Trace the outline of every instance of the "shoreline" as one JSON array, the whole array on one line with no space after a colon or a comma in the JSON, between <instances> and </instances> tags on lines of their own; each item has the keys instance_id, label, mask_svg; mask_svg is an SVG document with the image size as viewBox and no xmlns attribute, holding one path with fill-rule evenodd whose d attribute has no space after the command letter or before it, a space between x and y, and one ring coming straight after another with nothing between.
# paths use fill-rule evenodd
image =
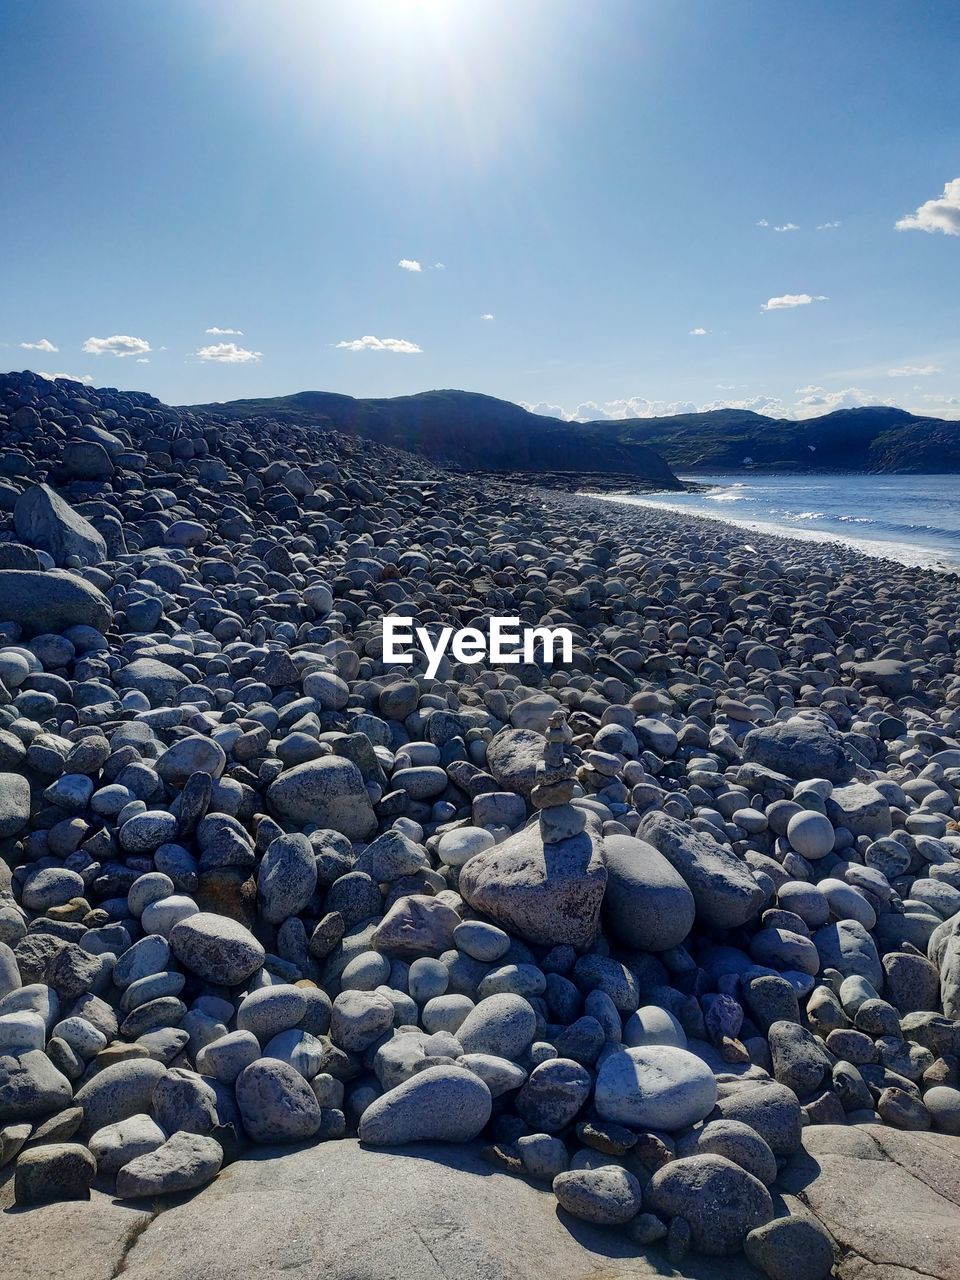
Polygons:
<instances>
[{"instance_id":1,"label":"shoreline","mask_svg":"<svg viewBox=\"0 0 960 1280\"><path fill-rule=\"evenodd\" d=\"M817 530L787 529L771 521L741 519L731 516L689 511L667 500L659 501L655 494L605 493L581 491L580 496L607 503L616 503L622 506L669 513L685 519L713 522L750 533L757 537L771 538L789 542L844 548L870 560L888 561L902 568L929 570L941 577L960 576L960 557L952 561L947 553L918 544L903 544L884 539L869 539ZM687 492L704 492L716 486L699 486L696 490L688 488ZM901 555L891 554L898 549Z\"/></svg>"}]
</instances>

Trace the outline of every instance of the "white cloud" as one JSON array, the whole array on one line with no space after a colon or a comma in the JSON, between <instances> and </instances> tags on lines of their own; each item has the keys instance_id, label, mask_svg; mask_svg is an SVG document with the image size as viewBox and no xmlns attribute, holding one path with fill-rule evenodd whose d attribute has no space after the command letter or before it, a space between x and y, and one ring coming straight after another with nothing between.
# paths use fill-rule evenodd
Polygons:
<instances>
[{"instance_id":1,"label":"white cloud","mask_svg":"<svg viewBox=\"0 0 960 1280\"><path fill-rule=\"evenodd\" d=\"M914 411L921 416L926 416L930 415L954 421L960 421L960 396L940 394L924 394L921 398L927 405L918 405Z\"/></svg>"},{"instance_id":2,"label":"white cloud","mask_svg":"<svg viewBox=\"0 0 960 1280\"><path fill-rule=\"evenodd\" d=\"M841 220L838 219L825 222L821 224L817 224L816 229L818 231L830 230L839 228L842 224Z\"/></svg>"},{"instance_id":3,"label":"white cloud","mask_svg":"<svg viewBox=\"0 0 960 1280\"><path fill-rule=\"evenodd\" d=\"M695 327L689 331L690 336L704 336L708 334L708 330L702 327Z\"/></svg>"},{"instance_id":4,"label":"white cloud","mask_svg":"<svg viewBox=\"0 0 960 1280\"><path fill-rule=\"evenodd\" d=\"M420 262L415 260L403 258L398 262L398 266L405 271L418 273L422 271L422 267Z\"/></svg>"},{"instance_id":5,"label":"white cloud","mask_svg":"<svg viewBox=\"0 0 960 1280\"><path fill-rule=\"evenodd\" d=\"M214 326L206 329L204 333L214 336L243 336L243 331L236 328L222 328Z\"/></svg>"},{"instance_id":6,"label":"white cloud","mask_svg":"<svg viewBox=\"0 0 960 1280\"><path fill-rule=\"evenodd\" d=\"M931 365L923 366L904 366L886 370L889 377L903 377L926 376L937 374L941 372L938 367Z\"/></svg>"},{"instance_id":7,"label":"white cloud","mask_svg":"<svg viewBox=\"0 0 960 1280\"><path fill-rule=\"evenodd\" d=\"M774 230L778 232L791 232L800 229L798 225L788 221L787 223L775 226Z\"/></svg>"},{"instance_id":8,"label":"white cloud","mask_svg":"<svg viewBox=\"0 0 960 1280\"><path fill-rule=\"evenodd\" d=\"M445 270L446 268L444 262L437 262L433 264L433 269L440 270Z\"/></svg>"},{"instance_id":9,"label":"white cloud","mask_svg":"<svg viewBox=\"0 0 960 1280\"><path fill-rule=\"evenodd\" d=\"M788 411L780 399L763 395L756 395L739 399L727 399L708 402L697 407L696 412L706 412L723 409L736 409L749 411L773 417L781 417L788 416Z\"/></svg>"},{"instance_id":10,"label":"white cloud","mask_svg":"<svg viewBox=\"0 0 960 1280\"><path fill-rule=\"evenodd\" d=\"M220 343L200 348L195 353L196 357L206 362L235 363L243 363L261 360L262 353L252 351L242 348L232 343Z\"/></svg>"},{"instance_id":11,"label":"white cloud","mask_svg":"<svg viewBox=\"0 0 960 1280\"><path fill-rule=\"evenodd\" d=\"M761 305L761 310L765 312L781 309L788 309L808 305L812 303L829 300L825 295L812 296L806 293L800 294L788 294L770 298L767 302Z\"/></svg>"},{"instance_id":12,"label":"white cloud","mask_svg":"<svg viewBox=\"0 0 960 1280\"><path fill-rule=\"evenodd\" d=\"M151 350L150 343L141 338L122 335L115 335L107 338L90 337L85 341L82 348L84 352L98 356L108 354L118 357L145 355Z\"/></svg>"},{"instance_id":13,"label":"white cloud","mask_svg":"<svg viewBox=\"0 0 960 1280\"><path fill-rule=\"evenodd\" d=\"M493 313L483 313L480 318L485 321L493 321L495 317L494 317Z\"/></svg>"},{"instance_id":14,"label":"white cloud","mask_svg":"<svg viewBox=\"0 0 960 1280\"><path fill-rule=\"evenodd\" d=\"M58 347L45 338L42 338L35 342L20 342L20 347L27 350L36 350L48 353L55 353L59 351Z\"/></svg>"},{"instance_id":15,"label":"white cloud","mask_svg":"<svg viewBox=\"0 0 960 1280\"><path fill-rule=\"evenodd\" d=\"M394 338L380 338L370 335L355 340L343 340L335 344L337 348L355 351L387 351L403 354L414 354L422 352L422 347L410 341Z\"/></svg>"},{"instance_id":16,"label":"white cloud","mask_svg":"<svg viewBox=\"0 0 960 1280\"><path fill-rule=\"evenodd\" d=\"M521 401L519 406L534 414L542 416L553 417L566 421L570 421L570 416L562 406L541 402L535 404L531 404Z\"/></svg>"},{"instance_id":17,"label":"white cloud","mask_svg":"<svg viewBox=\"0 0 960 1280\"><path fill-rule=\"evenodd\" d=\"M761 218L755 224L757 227L766 228L770 225L766 218Z\"/></svg>"},{"instance_id":18,"label":"white cloud","mask_svg":"<svg viewBox=\"0 0 960 1280\"><path fill-rule=\"evenodd\" d=\"M897 221L894 227L898 230L906 230L915 229L930 233L939 232L953 236L960 236L960 178L956 178L945 184L942 196L927 201L919 206L914 213L906 215Z\"/></svg>"},{"instance_id":19,"label":"white cloud","mask_svg":"<svg viewBox=\"0 0 960 1280\"><path fill-rule=\"evenodd\" d=\"M852 387L830 392L818 387L798 389L807 392L792 408L790 416L800 418L815 416L841 409L855 408L888 404L889 400L877 396L858 388Z\"/></svg>"},{"instance_id":20,"label":"white cloud","mask_svg":"<svg viewBox=\"0 0 960 1280\"><path fill-rule=\"evenodd\" d=\"M76 375L59 372L52 373L38 370L38 375L49 380L64 379L79 383L86 385L92 385L94 381L93 375Z\"/></svg>"},{"instance_id":21,"label":"white cloud","mask_svg":"<svg viewBox=\"0 0 960 1280\"><path fill-rule=\"evenodd\" d=\"M135 362L139 364L149 364L150 360L145 357L139 357Z\"/></svg>"}]
</instances>

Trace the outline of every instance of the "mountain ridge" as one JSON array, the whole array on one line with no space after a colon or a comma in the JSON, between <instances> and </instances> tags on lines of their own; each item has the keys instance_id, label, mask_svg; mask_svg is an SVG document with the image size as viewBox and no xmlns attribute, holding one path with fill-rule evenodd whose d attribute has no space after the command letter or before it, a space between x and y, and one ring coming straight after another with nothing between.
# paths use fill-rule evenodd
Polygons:
<instances>
[{"instance_id":1,"label":"mountain ridge","mask_svg":"<svg viewBox=\"0 0 960 1280\"><path fill-rule=\"evenodd\" d=\"M279 397L236 400L188 407L235 418L280 417L359 435L443 461L483 470L575 472L642 478L676 488L674 469L707 472L751 468L769 471L825 471L883 473L960 473L960 422L916 415L892 405L835 410L819 417L797 421L731 408L659 417L572 422L533 413L514 403L476 392L440 389L403 396L359 398L332 392L301 392Z\"/></svg>"}]
</instances>

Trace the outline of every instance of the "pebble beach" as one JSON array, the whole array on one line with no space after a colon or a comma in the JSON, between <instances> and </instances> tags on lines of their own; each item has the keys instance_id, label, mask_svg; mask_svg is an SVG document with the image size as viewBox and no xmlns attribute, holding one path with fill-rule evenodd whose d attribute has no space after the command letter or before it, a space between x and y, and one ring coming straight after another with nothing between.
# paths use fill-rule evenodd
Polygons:
<instances>
[{"instance_id":1,"label":"pebble beach","mask_svg":"<svg viewBox=\"0 0 960 1280\"><path fill-rule=\"evenodd\" d=\"M839 543L793 541L707 519L444 469L412 454L306 426L177 409L148 396L23 374L0 376L0 1159L19 1210L104 1192L135 1204L196 1192L263 1145L478 1143L487 1164L554 1197L560 1213L670 1261L742 1255L769 1280L822 1280L833 1273L840 1246L816 1215L794 1211L781 1193L807 1132L818 1126L960 1135L960 610L956 577L865 555ZM470 664L383 663L384 616L411 616L420 627L482 627L494 615L573 631L571 663Z\"/></svg>"}]
</instances>

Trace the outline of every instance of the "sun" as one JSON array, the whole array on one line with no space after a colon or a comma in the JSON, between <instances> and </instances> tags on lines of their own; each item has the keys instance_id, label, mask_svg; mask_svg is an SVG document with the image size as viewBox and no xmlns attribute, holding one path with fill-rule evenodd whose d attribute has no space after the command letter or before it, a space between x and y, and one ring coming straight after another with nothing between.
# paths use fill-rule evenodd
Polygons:
<instances>
[{"instance_id":1,"label":"sun","mask_svg":"<svg viewBox=\"0 0 960 1280\"><path fill-rule=\"evenodd\" d=\"M396 51L401 49L407 54L421 47L425 53L431 50L447 50L456 46L468 28L474 26L482 11L472 0L351 0L351 17L369 37L385 41Z\"/></svg>"}]
</instances>

